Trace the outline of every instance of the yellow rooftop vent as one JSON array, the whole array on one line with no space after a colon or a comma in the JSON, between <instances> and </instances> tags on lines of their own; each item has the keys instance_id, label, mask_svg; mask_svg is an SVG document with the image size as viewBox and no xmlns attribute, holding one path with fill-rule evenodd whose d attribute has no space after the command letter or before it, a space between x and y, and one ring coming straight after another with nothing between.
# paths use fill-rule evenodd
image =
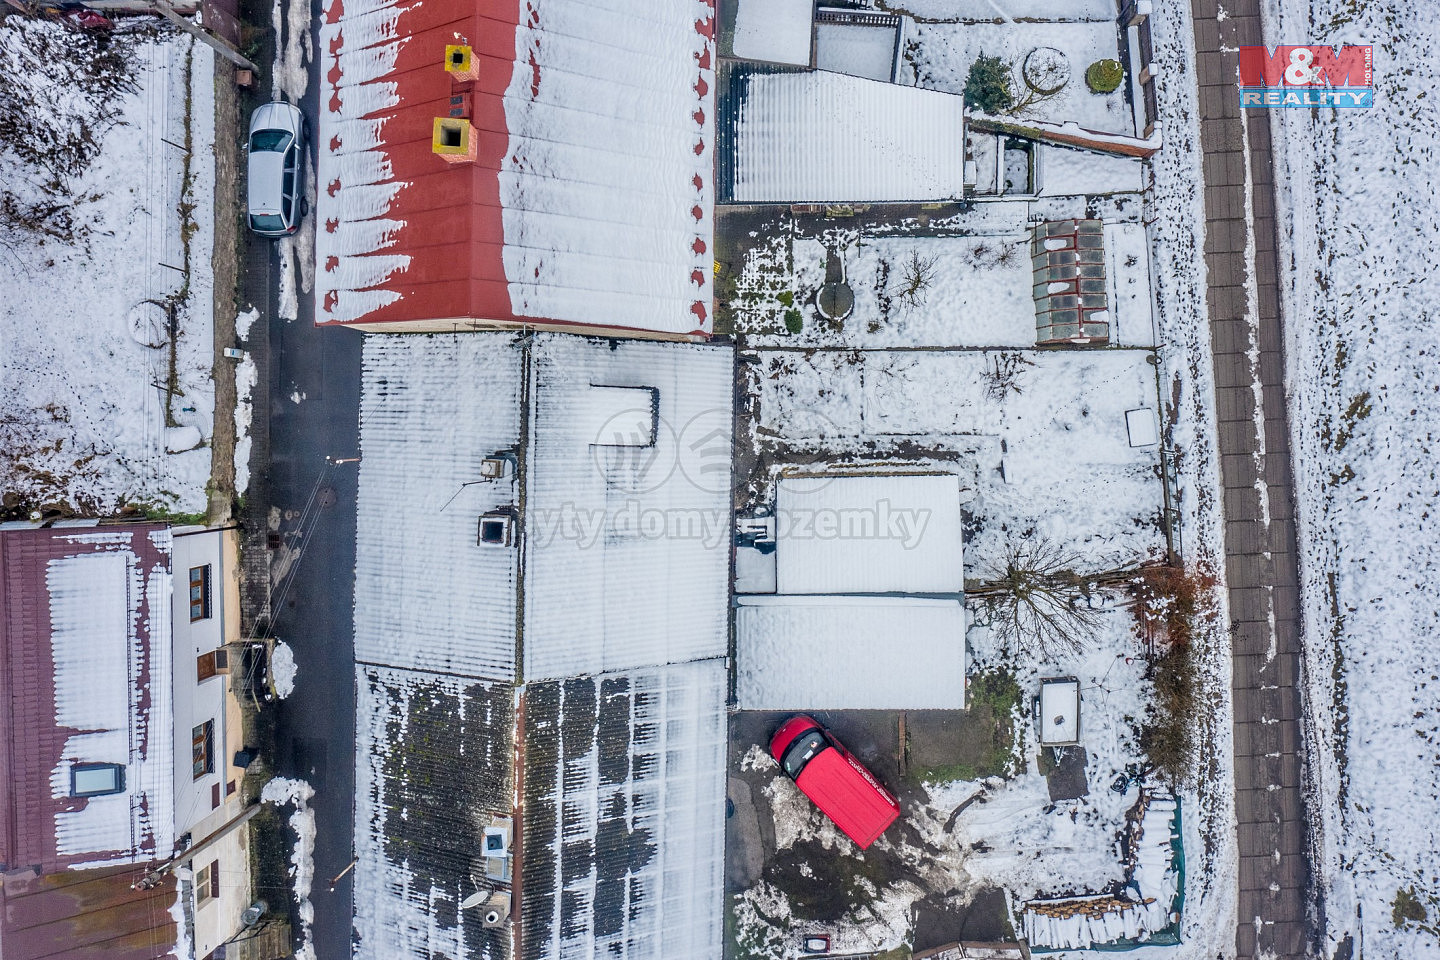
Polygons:
<instances>
[{"instance_id":1,"label":"yellow rooftop vent","mask_svg":"<svg viewBox=\"0 0 1440 960\"><path fill-rule=\"evenodd\" d=\"M478 136L468 119L461 117L436 117L433 124L432 151L446 161L452 163L472 163L477 159Z\"/></svg>"},{"instance_id":2,"label":"yellow rooftop vent","mask_svg":"<svg viewBox=\"0 0 1440 960\"><path fill-rule=\"evenodd\" d=\"M445 52L444 68L452 77L452 81L460 83L473 82L479 78L479 61L475 58L472 48L468 45L447 45Z\"/></svg>"}]
</instances>

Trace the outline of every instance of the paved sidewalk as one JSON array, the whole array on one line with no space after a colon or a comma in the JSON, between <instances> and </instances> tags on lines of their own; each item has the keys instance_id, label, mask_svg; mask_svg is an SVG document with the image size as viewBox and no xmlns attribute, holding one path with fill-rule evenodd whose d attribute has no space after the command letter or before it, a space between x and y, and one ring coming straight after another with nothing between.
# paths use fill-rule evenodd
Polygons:
<instances>
[{"instance_id":1,"label":"paved sidewalk","mask_svg":"<svg viewBox=\"0 0 1440 960\"><path fill-rule=\"evenodd\" d=\"M1298 579L1277 266L1269 118L1265 112L1239 110L1236 45L1262 43L1257 0L1225 0L1226 19L1218 19L1218 0L1193 0L1205 189L1208 296L1216 382L1228 580L1234 656L1235 778L1240 860L1237 956L1307 957L1311 949L1309 845L1303 786L1298 678L1300 642ZM1247 222L1246 179L1252 191L1253 223ZM1245 282L1254 276L1256 301L1251 304ZM1250 360L1250 349L1258 348L1258 362ZM1253 236L1253 258L1246 255Z\"/></svg>"}]
</instances>

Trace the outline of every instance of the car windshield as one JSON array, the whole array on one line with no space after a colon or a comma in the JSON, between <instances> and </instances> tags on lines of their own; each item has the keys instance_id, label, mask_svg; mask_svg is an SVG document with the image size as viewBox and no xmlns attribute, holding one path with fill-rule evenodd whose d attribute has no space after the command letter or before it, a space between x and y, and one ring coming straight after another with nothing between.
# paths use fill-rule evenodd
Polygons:
<instances>
[{"instance_id":1,"label":"car windshield","mask_svg":"<svg viewBox=\"0 0 1440 960\"><path fill-rule=\"evenodd\" d=\"M282 130L271 129L257 131L251 135L250 148L251 152L280 152L287 148L291 140L290 134Z\"/></svg>"},{"instance_id":2,"label":"car windshield","mask_svg":"<svg viewBox=\"0 0 1440 960\"><path fill-rule=\"evenodd\" d=\"M828 745L822 730L814 728L794 740L784 753L782 766L786 774L793 779L797 778L808 762Z\"/></svg>"},{"instance_id":3,"label":"car windshield","mask_svg":"<svg viewBox=\"0 0 1440 960\"><path fill-rule=\"evenodd\" d=\"M272 214L251 214L250 219L252 228L258 231L278 231L283 230L285 226L281 216Z\"/></svg>"}]
</instances>

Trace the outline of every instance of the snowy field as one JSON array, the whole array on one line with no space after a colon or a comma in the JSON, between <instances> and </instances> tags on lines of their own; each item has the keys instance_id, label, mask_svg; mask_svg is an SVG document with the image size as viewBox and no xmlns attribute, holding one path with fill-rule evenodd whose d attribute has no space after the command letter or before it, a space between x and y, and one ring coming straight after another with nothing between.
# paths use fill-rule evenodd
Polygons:
<instances>
[{"instance_id":1,"label":"snowy field","mask_svg":"<svg viewBox=\"0 0 1440 960\"><path fill-rule=\"evenodd\" d=\"M1357 5L1329 0L1275 0L1268 9L1267 42L1375 44L1375 106L1371 109L1324 111L1279 110L1252 119L1273 124L1282 263L1294 257L1293 285L1282 292L1301 560L1305 650L1320 860L1314 870L1322 880L1330 952L1348 935L1358 956L1429 957L1439 956L1440 878L1435 870L1440 841L1440 674L1433 664L1440 645L1440 486L1435 477L1440 430L1440 295L1431 275L1440 251L1440 211L1432 176L1440 143L1440 121L1424 98L1440 77L1433 46L1440 40L1440 12L1433 6L1381 2Z\"/></svg>"},{"instance_id":2,"label":"snowy field","mask_svg":"<svg viewBox=\"0 0 1440 960\"><path fill-rule=\"evenodd\" d=\"M53 198L74 204L73 214L89 231L74 243L27 234L0 246L7 276L0 314L0 478L7 495L6 509L42 506L92 514L110 514L131 503L177 512L203 511L212 453L207 445L213 414L210 256L213 243L213 52L189 37L140 41L135 51L136 91L122 97L115 125L93 131L101 146L98 156L65 190L44 194L38 174L9 148L0 145L0 181L30 203ZM56 123L72 123L78 108L56 92L69 83L27 63L28 31L63 31L57 24L32 21L22 30L13 16L0 23L0 56L14 79L30 76L35 103L54 112ZM174 306L177 336L167 333L166 303ZM175 388L167 403L166 382Z\"/></svg>"}]
</instances>

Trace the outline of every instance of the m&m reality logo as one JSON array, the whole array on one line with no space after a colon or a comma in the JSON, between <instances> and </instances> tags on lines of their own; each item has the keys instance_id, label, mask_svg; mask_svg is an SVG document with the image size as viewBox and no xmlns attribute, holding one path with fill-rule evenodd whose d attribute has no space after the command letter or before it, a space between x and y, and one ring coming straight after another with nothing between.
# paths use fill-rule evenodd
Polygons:
<instances>
[{"instance_id":1,"label":"m&m reality logo","mask_svg":"<svg viewBox=\"0 0 1440 960\"><path fill-rule=\"evenodd\" d=\"M1325 45L1280 45L1272 52L1265 46L1239 46L1239 91L1241 108L1298 107L1330 107L1353 108L1373 106L1372 47L1368 45L1348 45L1335 48Z\"/></svg>"}]
</instances>

